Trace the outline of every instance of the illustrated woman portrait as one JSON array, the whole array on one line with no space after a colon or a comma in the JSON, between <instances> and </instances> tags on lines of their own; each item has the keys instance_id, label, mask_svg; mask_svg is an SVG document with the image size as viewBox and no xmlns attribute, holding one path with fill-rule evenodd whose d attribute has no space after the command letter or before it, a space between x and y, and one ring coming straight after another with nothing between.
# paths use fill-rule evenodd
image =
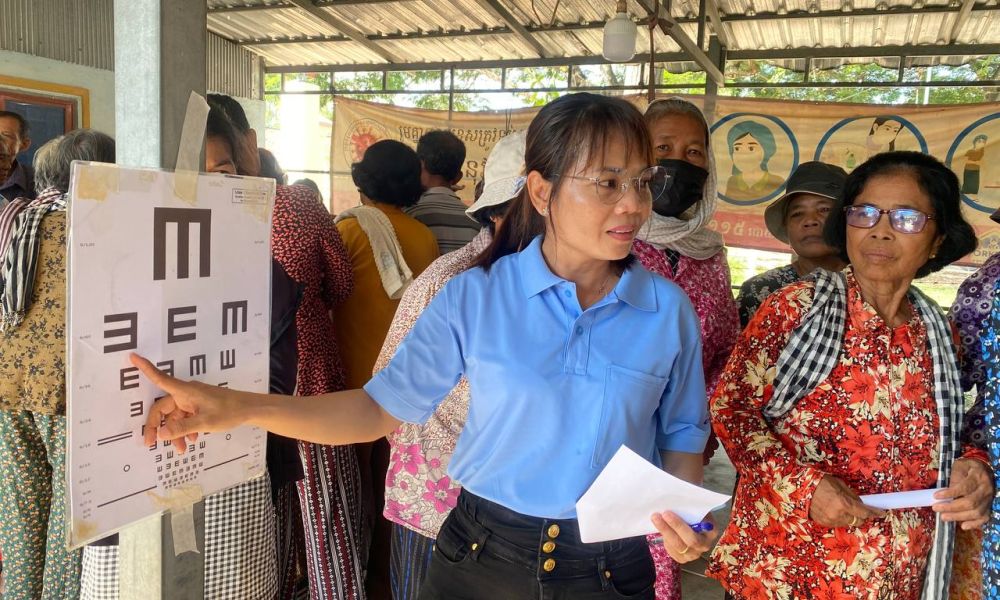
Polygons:
<instances>
[{"instance_id":1,"label":"illustrated woman portrait","mask_svg":"<svg viewBox=\"0 0 1000 600\"><path fill-rule=\"evenodd\" d=\"M822 154L818 159L824 162L839 166L850 172L860 164L866 160L877 154L896 150L897 139L903 127L903 123L897 116L885 115L873 118L867 134L861 139L862 130L852 132L851 136L857 141L834 141L825 145Z\"/></svg>"},{"instance_id":2,"label":"illustrated woman portrait","mask_svg":"<svg viewBox=\"0 0 1000 600\"><path fill-rule=\"evenodd\" d=\"M776 143L773 135L767 126L751 121L744 121L732 127L727 135L727 144L732 162L732 175L728 178L725 194L729 199L743 201L765 198L781 187L783 178L768 171L768 163L776 151Z\"/></svg>"}]
</instances>

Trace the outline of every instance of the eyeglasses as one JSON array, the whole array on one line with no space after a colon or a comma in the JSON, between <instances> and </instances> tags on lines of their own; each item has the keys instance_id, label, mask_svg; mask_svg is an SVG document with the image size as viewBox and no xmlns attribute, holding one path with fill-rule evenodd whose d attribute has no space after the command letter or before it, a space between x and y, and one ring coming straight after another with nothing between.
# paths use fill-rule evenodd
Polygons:
<instances>
[{"instance_id":1,"label":"eyeglasses","mask_svg":"<svg viewBox=\"0 0 1000 600\"><path fill-rule=\"evenodd\" d=\"M589 181L594 185L596 197L603 205L616 205L630 188L635 190L640 200L645 203L651 203L663 194L669 177L665 168L661 166L652 166L643 170L638 176L629 178L619 174L609 173L599 176L555 175L567 178Z\"/></svg>"},{"instance_id":2,"label":"eyeglasses","mask_svg":"<svg viewBox=\"0 0 1000 600\"><path fill-rule=\"evenodd\" d=\"M847 224L854 227L869 229L874 227L884 214L888 214L891 228L899 233L912 234L921 233L929 220L935 219L934 217L915 209L905 208L899 208L886 210L870 205L864 204L862 205L854 205L845 207L846 219Z\"/></svg>"}]
</instances>

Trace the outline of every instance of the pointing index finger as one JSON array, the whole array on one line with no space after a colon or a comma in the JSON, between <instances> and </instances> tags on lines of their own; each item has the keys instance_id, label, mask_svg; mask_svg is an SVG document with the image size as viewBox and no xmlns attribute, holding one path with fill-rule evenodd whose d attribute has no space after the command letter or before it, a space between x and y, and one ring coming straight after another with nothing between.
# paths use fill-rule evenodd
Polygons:
<instances>
[{"instance_id":1,"label":"pointing index finger","mask_svg":"<svg viewBox=\"0 0 1000 600\"><path fill-rule=\"evenodd\" d=\"M174 378L162 372L147 359L135 353L130 353L129 358L130 362L144 374L151 382L162 390L168 393L175 391L175 382Z\"/></svg>"}]
</instances>

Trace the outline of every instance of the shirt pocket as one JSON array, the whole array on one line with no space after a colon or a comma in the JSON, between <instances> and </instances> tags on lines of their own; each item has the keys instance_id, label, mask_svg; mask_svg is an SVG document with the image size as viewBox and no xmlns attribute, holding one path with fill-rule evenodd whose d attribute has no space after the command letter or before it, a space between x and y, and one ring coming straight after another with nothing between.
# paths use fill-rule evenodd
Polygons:
<instances>
[{"instance_id":1,"label":"shirt pocket","mask_svg":"<svg viewBox=\"0 0 1000 600\"><path fill-rule=\"evenodd\" d=\"M648 447L655 446L656 428L656 414L668 378L610 364L606 371L601 413L595 438L595 446L592 458L592 468L604 468L623 443L642 455Z\"/></svg>"}]
</instances>

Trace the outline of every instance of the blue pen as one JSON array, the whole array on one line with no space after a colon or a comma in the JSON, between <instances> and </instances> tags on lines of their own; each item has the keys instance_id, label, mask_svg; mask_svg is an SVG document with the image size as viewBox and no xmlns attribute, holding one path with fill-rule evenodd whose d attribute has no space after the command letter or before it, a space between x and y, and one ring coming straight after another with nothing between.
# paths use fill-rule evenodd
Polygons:
<instances>
[{"instance_id":1,"label":"blue pen","mask_svg":"<svg viewBox=\"0 0 1000 600\"><path fill-rule=\"evenodd\" d=\"M693 531L697 533L709 532L713 531L714 527L713 523L708 521L703 521L695 524L690 525Z\"/></svg>"}]
</instances>

